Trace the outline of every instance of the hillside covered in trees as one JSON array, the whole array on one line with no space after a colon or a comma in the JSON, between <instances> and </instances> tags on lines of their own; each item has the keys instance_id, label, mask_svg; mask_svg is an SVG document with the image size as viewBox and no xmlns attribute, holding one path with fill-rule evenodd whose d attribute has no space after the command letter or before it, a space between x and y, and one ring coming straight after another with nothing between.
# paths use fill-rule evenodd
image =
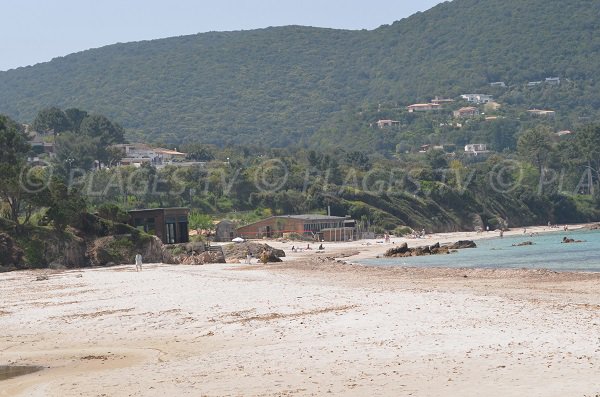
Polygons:
<instances>
[{"instance_id":1,"label":"hillside covered in trees","mask_svg":"<svg viewBox=\"0 0 600 397\"><path fill-rule=\"evenodd\" d=\"M371 31L349 31L293 26L247 31L202 34L142 42L118 44L74 54L30 67L0 72L0 111L21 122L32 122L38 111L51 106L83 108L95 113L105 114L124 127L128 138L161 141L175 144L192 141L224 145L262 142L268 146L343 146L367 151L394 150L397 144L450 143L463 144L473 137L482 137L497 150L515 147L519 132L531 126L522 124L520 113L530 108L553 109L558 113L550 128L570 129L599 119L600 93L596 77L600 74L600 4L594 0L453 0L439 5L428 11ZM507 118L494 139L487 127L469 126L471 133L457 132L449 139L441 139L440 117L418 117L405 113L406 104L429 101L435 96L454 98L469 92L491 93L504 108L499 115ZM400 127L382 136L368 126L384 116L404 120ZM526 87L528 81L539 81L552 76L561 77L561 86ZM495 81L504 81L508 87L489 87ZM506 142L493 143L508 130Z\"/></svg>"}]
</instances>

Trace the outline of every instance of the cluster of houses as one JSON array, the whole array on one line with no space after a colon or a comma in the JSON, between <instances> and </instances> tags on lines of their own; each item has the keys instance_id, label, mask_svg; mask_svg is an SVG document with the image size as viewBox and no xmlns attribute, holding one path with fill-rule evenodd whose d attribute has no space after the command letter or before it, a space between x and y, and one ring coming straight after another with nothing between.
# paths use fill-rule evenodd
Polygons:
<instances>
[{"instance_id":1,"label":"cluster of houses","mask_svg":"<svg viewBox=\"0 0 600 397\"><path fill-rule=\"evenodd\" d=\"M150 164L157 167L175 163L182 164L188 154L174 150L154 147L143 143L125 143L110 146L120 151L122 156L116 164L110 164L110 166L132 166L139 167L143 164ZM29 130L29 126L25 125L26 131L31 139L30 144L35 155L29 158L29 162L35 163L40 161L40 156L44 155L50 157L54 157L55 153L56 145L54 141L54 135L52 131L42 133ZM105 164L96 162L95 168L105 168Z\"/></svg>"},{"instance_id":2,"label":"cluster of houses","mask_svg":"<svg viewBox=\"0 0 600 397\"><path fill-rule=\"evenodd\" d=\"M463 107L457 110L453 111L454 118L471 118L479 116L480 112L476 105L490 105L497 109L500 105L495 102L493 95L474 93L476 94L465 94L459 95L461 99L471 104L471 106ZM428 103L417 103L409 105L406 108L409 113L434 111L442 109L445 104L453 103L454 99L436 97ZM543 84L554 85L560 85L561 81L560 77L548 77L541 81L532 81L525 84L530 87ZM555 111L551 110L536 109L532 109L527 111L530 115L544 117L555 117ZM381 129L400 125L399 121L387 119L382 119L375 123L377 127ZM489 83L493 87L507 87L506 83L502 81ZM496 117L486 117L486 121L496 119Z\"/></svg>"},{"instance_id":3,"label":"cluster of houses","mask_svg":"<svg viewBox=\"0 0 600 397\"><path fill-rule=\"evenodd\" d=\"M428 103L418 103L410 105L406 108L409 113L434 111L442 109L445 104L449 104L454 102L454 99L442 98L436 97ZM460 98L475 105L486 104L493 104L493 96L484 94L463 94ZM478 108L474 106L466 106L468 107L463 107L453 112L453 116L456 118L470 118L478 116L480 113ZM388 127L400 126L400 121L388 119L381 119L374 124L381 129Z\"/></svg>"},{"instance_id":4,"label":"cluster of houses","mask_svg":"<svg viewBox=\"0 0 600 397\"><path fill-rule=\"evenodd\" d=\"M466 94L460 95L460 99L468 103L470 106L465 106L453 111L452 115L454 119L467 119L479 117L481 114L479 106L484 105L494 110L499 108L501 104L495 103L493 95L474 93L476 94ZM444 105L454 103L454 99L436 97L428 103L418 103L406 106L406 110L410 113L436 111L442 109ZM465 146L464 151L465 155L484 155L490 153L486 144L474 143ZM536 109L531 109L526 112L534 117L555 118L556 112L552 110ZM400 121L388 119L380 119L374 124L380 129L400 126ZM446 150L445 146L435 145L421 145L419 152L423 153L433 150ZM560 77L550 77L545 79L545 82L539 82L540 84L544 83L552 85L560 85ZM505 82L494 82L489 85L496 87L506 87ZM498 119L498 116L486 116L484 120L491 121ZM556 134L559 137L570 134L570 131L561 131ZM452 126L462 127L462 122L452 122ZM447 124L439 124L442 126Z\"/></svg>"}]
</instances>

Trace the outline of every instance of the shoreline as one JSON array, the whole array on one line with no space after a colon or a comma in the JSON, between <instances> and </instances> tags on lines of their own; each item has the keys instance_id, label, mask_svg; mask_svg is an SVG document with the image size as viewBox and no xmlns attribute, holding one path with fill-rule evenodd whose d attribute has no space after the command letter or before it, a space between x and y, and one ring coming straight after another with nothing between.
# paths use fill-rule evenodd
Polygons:
<instances>
[{"instance_id":1,"label":"shoreline","mask_svg":"<svg viewBox=\"0 0 600 397\"><path fill-rule=\"evenodd\" d=\"M390 243L384 243L382 239L366 240L360 240L348 242L323 242L324 250L320 252L315 249L321 243L290 240L284 242L280 239L247 240L251 242L255 242L268 245L285 251L287 257L281 258L284 262L307 259L312 257L323 256L341 259L352 265L361 265L357 260L376 259L384 254L387 249L399 244L406 242L410 248L419 246L430 245L437 243L443 244L452 243L462 240L476 240L499 238L499 233L494 231L484 232L453 232L428 234L423 238L416 238L394 237L390 239ZM569 225L569 230L565 232L560 228L553 228L546 226L526 226L527 234L522 233L524 228L512 229L504 232L504 237L513 237L517 236L530 237L529 233L545 234L558 233L568 233L582 230L597 223ZM290 246L305 247L310 244L311 250L304 250L300 252L291 252Z\"/></svg>"}]
</instances>

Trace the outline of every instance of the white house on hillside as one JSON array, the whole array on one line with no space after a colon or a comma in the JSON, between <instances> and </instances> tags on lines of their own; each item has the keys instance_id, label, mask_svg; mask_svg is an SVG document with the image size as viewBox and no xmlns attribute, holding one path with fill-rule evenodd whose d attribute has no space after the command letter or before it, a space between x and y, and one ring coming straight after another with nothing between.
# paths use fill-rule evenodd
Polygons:
<instances>
[{"instance_id":1,"label":"white house on hillside","mask_svg":"<svg viewBox=\"0 0 600 397\"><path fill-rule=\"evenodd\" d=\"M154 165L161 165L165 163L168 163L176 159L184 159L187 154L173 150L161 148L154 148L146 144L138 143L133 143L131 144L121 144L111 146L120 149L123 151L123 157L120 162L121 165L136 165L138 166L144 163L150 163Z\"/></svg>"},{"instance_id":2,"label":"white house on hillside","mask_svg":"<svg viewBox=\"0 0 600 397\"><path fill-rule=\"evenodd\" d=\"M481 154L488 153L487 146L486 144L469 144L465 146L465 153L468 154L476 155Z\"/></svg>"},{"instance_id":3,"label":"white house on hillside","mask_svg":"<svg viewBox=\"0 0 600 397\"><path fill-rule=\"evenodd\" d=\"M389 127L396 126L400 125L400 121L390 120L378 120L376 123L379 128L382 129L386 127Z\"/></svg>"},{"instance_id":4,"label":"white house on hillside","mask_svg":"<svg viewBox=\"0 0 600 397\"><path fill-rule=\"evenodd\" d=\"M436 103L428 103L424 104L414 104L407 107L408 112L422 112L427 111L436 110L441 108L441 105Z\"/></svg>"},{"instance_id":5,"label":"white house on hillside","mask_svg":"<svg viewBox=\"0 0 600 397\"><path fill-rule=\"evenodd\" d=\"M469 102L479 104L484 104L493 101L493 97L492 95L480 94L464 94L460 96L462 98Z\"/></svg>"}]
</instances>

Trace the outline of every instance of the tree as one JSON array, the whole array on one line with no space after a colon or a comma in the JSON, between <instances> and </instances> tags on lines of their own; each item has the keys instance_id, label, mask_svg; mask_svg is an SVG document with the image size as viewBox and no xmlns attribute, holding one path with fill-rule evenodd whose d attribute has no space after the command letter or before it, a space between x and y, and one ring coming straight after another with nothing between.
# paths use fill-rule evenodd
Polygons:
<instances>
[{"instance_id":1,"label":"tree","mask_svg":"<svg viewBox=\"0 0 600 397\"><path fill-rule=\"evenodd\" d=\"M64 112L70 121L72 126L72 130L75 132L79 132L81 123L87 116L88 118L88 113L85 111L75 108L70 108L65 110L65 112Z\"/></svg>"},{"instance_id":2,"label":"tree","mask_svg":"<svg viewBox=\"0 0 600 397\"><path fill-rule=\"evenodd\" d=\"M595 185L597 186L600 181L600 125L589 125L577 131L575 142L577 149L585 163L589 171L596 176Z\"/></svg>"},{"instance_id":3,"label":"tree","mask_svg":"<svg viewBox=\"0 0 600 397\"><path fill-rule=\"evenodd\" d=\"M58 231L63 231L69 225L77 225L79 220L80 215L86 211L87 205L84 199L77 190L72 189L62 180L54 177L49 186L50 196L51 200L46 215L52 221L54 228Z\"/></svg>"},{"instance_id":4,"label":"tree","mask_svg":"<svg viewBox=\"0 0 600 397\"><path fill-rule=\"evenodd\" d=\"M38 113L33 123L33 130L40 132L44 132L51 131L56 134L73 129L72 128L72 123L68 116L60 109L56 107L51 107L42 110Z\"/></svg>"},{"instance_id":5,"label":"tree","mask_svg":"<svg viewBox=\"0 0 600 397\"><path fill-rule=\"evenodd\" d=\"M195 230L208 229L212 229L213 227L212 219L209 215L203 214L197 211L192 211L189 216L189 227Z\"/></svg>"},{"instance_id":6,"label":"tree","mask_svg":"<svg viewBox=\"0 0 600 397\"><path fill-rule=\"evenodd\" d=\"M187 157L191 160L198 161L211 161L215 159L215 149L216 149L213 145L209 145L199 144L194 143L186 146L181 149L187 153Z\"/></svg>"},{"instance_id":7,"label":"tree","mask_svg":"<svg viewBox=\"0 0 600 397\"><path fill-rule=\"evenodd\" d=\"M80 127L80 132L93 138L100 138L100 144L104 147L111 145L125 142L123 128L119 125L110 121L107 117L100 115L93 115L85 117L81 122Z\"/></svg>"},{"instance_id":8,"label":"tree","mask_svg":"<svg viewBox=\"0 0 600 397\"><path fill-rule=\"evenodd\" d=\"M552 148L552 140L551 142L552 132L547 127L539 126L524 132L519 138L517 144L517 150L519 154L523 159L532 163L543 173L543 170L550 155Z\"/></svg>"},{"instance_id":9,"label":"tree","mask_svg":"<svg viewBox=\"0 0 600 397\"><path fill-rule=\"evenodd\" d=\"M23 204L26 199L27 190L21 180L21 176L26 164L26 156L30 149L27 137L15 122L4 116L0 115L0 174L2 178L2 183L0 183L0 198L9 205L10 212L9 218L19 227L20 225L19 218Z\"/></svg>"},{"instance_id":10,"label":"tree","mask_svg":"<svg viewBox=\"0 0 600 397\"><path fill-rule=\"evenodd\" d=\"M57 139L56 144L56 156L55 161L58 169L63 171L64 175L69 175L71 170L77 168L88 170L92 169L95 160L99 159L99 153L104 153L105 151L100 142L100 138L95 138L88 136L79 136L74 133L69 132L61 134Z\"/></svg>"},{"instance_id":11,"label":"tree","mask_svg":"<svg viewBox=\"0 0 600 397\"><path fill-rule=\"evenodd\" d=\"M368 155L366 153L359 151L352 151L346 155L346 162L350 165L362 170L368 170L372 165Z\"/></svg>"},{"instance_id":12,"label":"tree","mask_svg":"<svg viewBox=\"0 0 600 397\"><path fill-rule=\"evenodd\" d=\"M448 162L447 164L446 156L443 150L434 149L427 152L427 161L433 170L439 170L444 169L448 167Z\"/></svg>"}]
</instances>

